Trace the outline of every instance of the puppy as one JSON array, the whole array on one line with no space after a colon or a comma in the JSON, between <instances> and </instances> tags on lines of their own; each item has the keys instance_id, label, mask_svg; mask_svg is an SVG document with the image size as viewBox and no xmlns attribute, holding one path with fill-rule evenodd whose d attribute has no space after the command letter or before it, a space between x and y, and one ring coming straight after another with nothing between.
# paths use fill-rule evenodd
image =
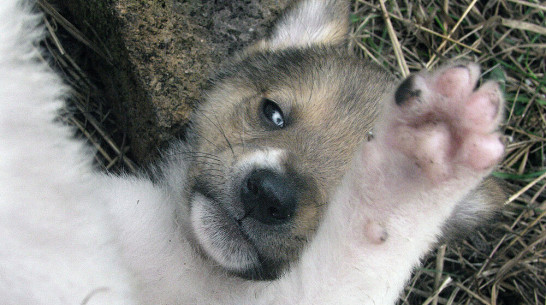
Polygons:
<instances>
[{"instance_id":1,"label":"puppy","mask_svg":"<svg viewBox=\"0 0 546 305\"><path fill-rule=\"evenodd\" d=\"M8 0L0 2L0 199L0 294L3 304L393 304L417 263L442 235L472 226L492 212L501 193L497 184L487 176L504 152L496 129L502 115L503 101L496 83L487 82L474 91L480 72L475 64L449 65L430 73L423 70L400 83L377 66L350 56L343 51L348 31L348 4L340 0L303 0L294 4L280 19L269 37L255 44L230 61L212 78L212 87L195 111L187 142L174 143L163 155L163 161L151 174L113 176L92 171L90 151L55 119L67 92L61 80L41 60L36 46L43 34L39 16L30 12L30 3L20 0Z\"/></svg>"}]
</instances>

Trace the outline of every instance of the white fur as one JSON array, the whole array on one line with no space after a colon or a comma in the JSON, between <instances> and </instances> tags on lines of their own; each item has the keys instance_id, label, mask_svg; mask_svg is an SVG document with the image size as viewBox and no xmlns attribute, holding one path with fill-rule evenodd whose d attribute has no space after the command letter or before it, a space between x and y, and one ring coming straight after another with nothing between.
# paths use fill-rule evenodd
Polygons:
<instances>
[{"instance_id":1,"label":"white fur","mask_svg":"<svg viewBox=\"0 0 546 305\"><path fill-rule=\"evenodd\" d=\"M404 163L396 153L383 158L385 151L376 146L367 147L366 160L358 158L331 202L316 237L304 252L302 259L279 280L272 282L246 281L220 272L193 250L186 235L188 223L177 218L186 215L183 193L186 165L176 157L165 164L167 181L157 185L142 177L113 177L93 173L89 161L91 157L80 142L71 138L70 129L54 121L66 90L61 81L41 60L34 44L42 37L42 30L35 27L40 18L28 13L21 1L3 0L0 4L0 146L0 297L2 304L311 304L393 304L419 258L430 248L455 203L473 183L462 185L457 181L440 190L417 189L409 194ZM388 234L386 241L368 240L364 231L371 218L374 222L372 228L384 228ZM447 191L454 195L441 205L434 205ZM307 6L315 11L321 9L318 1L310 1ZM290 26L300 27L299 23L289 22ZM262 155L255 162L265 162ZM279 159L282 153L274 152Z\"/></svg>"},{"instance_id":2,"label":"white fur","mask_svg":"<svg viewBox=\"0 0 546 305\"><path fill-rule=\"evenodd\" d=\"M344 30L347 21L346 16L348 4L337 0L306 0L298 3L296 8L289 12L279 21L279 25L275 28L270 39L267 43L268 47L272 49L290 47L302 47L320 43L325 44L342 42L346 34ZM342 19L337 17L343 16Z\"/></svg>"},{"instance_id":3,"label":"white fur","mask_svg":"<svg viewBox=\"0 0 546 305\"><path fill-rule=\"evenodd\" d=\"M54 121L66 90L58 76L52 73L47 64L42 61L35 44L42 36L42 30L35 28L41 17L29 13L22 1L0 1L0 241L0 297L2 304L78 304L87 299L87 304L132 304L132 280L119 259L118 249L109 225L110 221L105 209L106 201L100 193L95 192L95 185L89 161L90 157L80 142L71 139L71 131Z\"/></svg>"},{"instance_id":4,"label":"white fur","mask_svg":"<svg viewBox=\"0 0 546 305\"><path fill-rule=\"evenodd\" d=\"M208 221L216 211L211 208L214 204L207 198L200 194L196 194L192 204L191 222L195 237L205 252L213 259L230 270L241 271L247 270L252 267L259 265L259 258L256 250L244 240L242 236L238 239L228 239L222 236L217 236L222 230L221 224L214 221ZM221 247L216 244L222 243Z\"/></svg>"},{"instance_id":5,"label":"white fur","mask_svg":"<svg viewBox=\"0 0 546 305\"><path fill-rule=\"evenodd\" d=\"M259 150L242 157L241 159L234 167L245 173L249 172L253 169L270 169L275 171L279 173L283 173L286 171L282 165L287 158L287 154L285 150L273 148L265 148L260 150Z\"/></svg>"}]
</instances>

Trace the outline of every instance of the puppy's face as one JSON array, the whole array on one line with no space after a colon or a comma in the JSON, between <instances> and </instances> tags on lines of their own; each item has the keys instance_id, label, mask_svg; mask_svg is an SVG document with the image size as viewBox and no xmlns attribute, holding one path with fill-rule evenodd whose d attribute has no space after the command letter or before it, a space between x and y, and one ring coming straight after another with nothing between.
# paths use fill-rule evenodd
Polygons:
<instances>
[{"instance_id":1,"label":"puppy's face","mask_svg":"<svg viewBox=\"0 0 546 305\"><path fill-rule=\"evenodd\" d=\"M214 85L194 114L190 144L189 205L188 210L193 242L203 255L214 261L223 269L246 278L257 279L273 279L279 276L299 255L319 225L331 191L340 181L358 144L365 139L374 122L378 109L378 101L391 87L392 80L387 74L370 65L349 57L336 46L339 38L327 34L328 39L294 46L285 40L302 41L293 37L281 40L275 32L270 39L262 42L224 68L213 81ZM282 19L281 24L289 23L293 12ZM282 28L282 34L290 33L290 29ZM294 9L300 14L305 5Z\"/></svg>"}]
</instances>

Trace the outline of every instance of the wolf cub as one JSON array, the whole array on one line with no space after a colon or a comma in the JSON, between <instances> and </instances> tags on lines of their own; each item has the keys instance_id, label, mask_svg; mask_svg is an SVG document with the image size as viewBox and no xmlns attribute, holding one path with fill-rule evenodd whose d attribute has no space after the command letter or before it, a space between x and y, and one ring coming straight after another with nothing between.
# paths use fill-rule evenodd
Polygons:
<instances>
[{"instance_id":1,"label":"wolf cub","mask_svg":"<svg viewBox=\"0 0 546 305\"><path fill-rule=\"evenodd\" d=\"M152 180L144 174L115 176L95 172L90 164L91 155L81 142L72 138L70 129L54 120L67 91L60 79L42 62L35 46L43 34L39 16L31 13L27 0L5 0L0 2L0 217L0 299L5 304L393 304L420 258L443 236L474 225L492 212L502 193L496 183L487 177L504 152L497 130L504 103L496 83L488 82L475 89L481 71L473 63L455 63L430 72L422 71L400 82L372 63L347 55L344 47L348 37L348 3L340 0L303 0L295 3L278 21L270 36L248 48L230 61L211 79L214 84L194 113L187 142L175 143L165 152ZM373 130L373 140L366 137Z\"/></svg>"}]
</instances>

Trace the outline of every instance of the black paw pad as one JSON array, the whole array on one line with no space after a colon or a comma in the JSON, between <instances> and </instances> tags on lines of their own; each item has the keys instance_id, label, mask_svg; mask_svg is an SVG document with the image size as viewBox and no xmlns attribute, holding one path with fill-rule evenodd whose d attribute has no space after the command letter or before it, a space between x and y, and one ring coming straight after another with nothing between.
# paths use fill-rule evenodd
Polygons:
<instances>
[{"instance_id":1,"label":"black paw pad","mask_svg":"<svg viewBox=\"0 0 546 305\"><path fill-rule=\"evenodd\" d=\"M407 101L411 99L419 96L421 92L417 89L413 89L413 83L414 75L411 75L405 79L399 86L395 93L395 102L398 106L402 105Z\"/></svg>"}]
</instances>

